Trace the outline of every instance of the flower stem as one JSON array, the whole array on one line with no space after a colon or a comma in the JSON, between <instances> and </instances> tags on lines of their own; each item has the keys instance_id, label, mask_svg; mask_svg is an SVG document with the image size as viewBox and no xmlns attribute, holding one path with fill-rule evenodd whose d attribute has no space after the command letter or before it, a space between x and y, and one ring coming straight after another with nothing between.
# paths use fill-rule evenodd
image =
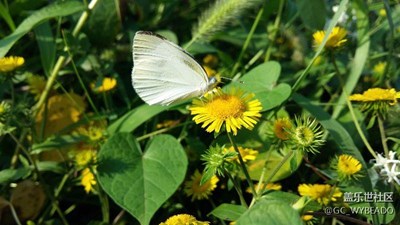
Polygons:
<instances>
[{"instance_id":1,"label":"flower stem","mask_svg":"<svg viewBox=\"0 0 400 225\"><path fill-rule=\"evenodd\" d=\"M33 108L33 117L36 117L37 114L42 105L45 103L50 92L61 68L63 67L66 60L66 56L60 55L48 79L45 87L37 103ZM72 33L72 37L76 37L79 32L80 31L87 20L89 13L94 7L98 1L99 0L92 0L89 4L87 10L83 12L81 16Z\"/></svg>"},{"instance_id":2,"label":"flower stem","mask_svg":"<svg viewBox=\"0 0 400 225\"><path fill-rule=\"evenodd\" d=\"M247 36L240 53L238 58L234 66L233 67L231 74L233 77L237 71L240 65L240 63L249 44L252 38L256 28L259 23L259 22L264 11L264 7L261 7L251 28L248 35Z\"/></svg>"},{"instance_id":3,"label":"flower stem","mask_svg":"<svg viewBox=\"0 0 400 225\"><path fill-rule=\"evenodd\" d=\"M277 33L278 33L279 27L281 22L281 18L283 10L283 8L285 1L283 0L281 0L279 6L278 13L274 23L274 27L272 31L271 40L270 38L271 43L270 43L266 52L266 54L264 60L265 62L269 61L272 50L274 40L275 41Z\"/></svg>"},{"instance_id":4,"label":"flower stem","mask_svg":"<svg viewBox=\"0 0 400 225\"><path fill-rule=\"evenodd\" d=\"M357 130L357 131L361 138L364 144L367 148L371 155L375 158L377 158L377 156L376 154L369 143L362 130L360 124L359 124L356 116L354 112L354 110L350 101L346 96L346 102L354 124Z\"/></svg>"},{"instance_id":5,"label":"flower stem","mask_svg":"<svg viewBox=\"0 0 400 225\"><path fill-rule=\"evenodd\" d=\"M386 157L388 158L389 156L389 149L387 144L387 140L384 127L382 116L379 113L377 117L378 119L378 125L380 133L383 149Z\"/></svg>"},{"instance_id":6,"label":"flower stem","mask_svg":"<svg viewBox=\"0 0 400 225\"><path fill-rule=\"evenodd\" d=\"M260 180L259 186L265 183L266 184L270 183L273 178L280 169L293 154L293 150L290 150L279 163L274 169L271 173L269 177L265 180L265 182L262 180ZM250 205L250 207L258 200L259 196L257 195L252 195L254 196L258 196L255 198L253 197L252 201ZM267 185L263 185L263 186L260 192L256 192L258 193L263 193ZM264 167L265 169L265 166Z\"/></svg>"},{"instance_id":7,"label":"flower stem","mask_svg":"<svg viewBox=\"0 0 400 225\"><path fill-rule=\"evenodd\" d=\"M257 195L256 191L254 187L254 185L250 177L245 164L238 148L236 144L233 140L229 132L227 132L228 137L231 143L235 150L238 154L238 156L240 164L242 171L244 174L251 190L254 197L255 196Z\"/></svg>"},{"instance_id":8,"label":"flower stem","mask_svg":"<svg viewBox=\"0 0 400 225\"><path fill-rule=\"evenodd\" d=\"M226 173L231 181L232 181L233 185L235 189L238 194L241 204L242 205L246 207L247 207L247 204L243 196L243 193L240 186L238 185L236 181L230 173Z\"/></svg>"}]
</instances>

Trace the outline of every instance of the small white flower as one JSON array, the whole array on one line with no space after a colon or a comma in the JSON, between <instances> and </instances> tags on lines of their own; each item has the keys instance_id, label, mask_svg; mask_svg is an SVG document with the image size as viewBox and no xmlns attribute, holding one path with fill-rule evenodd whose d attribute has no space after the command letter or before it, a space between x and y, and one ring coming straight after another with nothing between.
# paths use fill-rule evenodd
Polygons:
<instances>
[{"instance_id":1,"label":"small white flower","mask_svg":"<svg viewBox=\"0 0 400 225\"><path fill-rule=\"evenodd\" d=\"M394 181L398 184L400 185L400 160L395 159L396 153L392 151L389 152L389 157L387 158L384 157L380 154L378 154L376 159L375 159L371 161L375 164L374 165L373 167L378 169L381 176L386 177L386 182L391 183Z\"/></svg>"}]
</instances>

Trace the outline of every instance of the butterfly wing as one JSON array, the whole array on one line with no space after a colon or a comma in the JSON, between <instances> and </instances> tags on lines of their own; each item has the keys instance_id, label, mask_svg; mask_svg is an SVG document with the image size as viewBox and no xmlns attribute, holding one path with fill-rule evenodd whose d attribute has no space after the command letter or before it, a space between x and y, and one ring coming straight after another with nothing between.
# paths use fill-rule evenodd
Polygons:
<instances>
[{"instance_id":1,"label":"butterfly wing","mask_svg":"<svg viewBox=\"0 0 400 225\"><path fill-rule=\"evenodd\" d=\"M174 102L192 97L199 96L203 94L207 91L209 84L208 78L206 73L202 67L185 51L181 48L173 43L158 35L148 32L140 31L135 34L133 45L133 60L134 66L132 72L132 84L136 92L147 104L151 105L155 104L168 105Z\"/></svg>"}]
</instances>

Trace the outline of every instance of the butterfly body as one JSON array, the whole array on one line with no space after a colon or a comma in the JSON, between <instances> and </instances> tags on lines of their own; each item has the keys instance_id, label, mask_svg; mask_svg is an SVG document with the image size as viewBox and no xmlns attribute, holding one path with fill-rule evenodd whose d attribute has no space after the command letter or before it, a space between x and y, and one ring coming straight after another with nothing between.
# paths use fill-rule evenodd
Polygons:
<instances>
[{"instance_id":1,"label":"butterfly body","mask_svg":"<svg viewBox=\"0 0 400 225\"><path fill-rule=\"evenodd\" d=\"M140 98L150 105L158 104L163 105L167 105L194 97L200 96L207 92L215 83L215 79L209 79L204 69L185 51L181 48L163 37L150 32L142 31L138 31L135 35L133 43L133 60L134 66L132 72L132 84L136 92Z\"/></svg>"}]
</instances>

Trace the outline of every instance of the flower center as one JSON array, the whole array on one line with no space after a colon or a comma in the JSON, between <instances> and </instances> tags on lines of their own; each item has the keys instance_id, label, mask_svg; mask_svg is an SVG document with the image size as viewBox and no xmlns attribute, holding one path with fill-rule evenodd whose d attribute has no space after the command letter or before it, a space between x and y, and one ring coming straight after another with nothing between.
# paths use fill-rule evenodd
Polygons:
<instances>
[{"instance_id":1,"label":"flower center","mask_svg":"<svg viewBox=\"0 0 400 225\"><path fill-rule=\"evenodd\" d=\"M314 139L314 134L312 130L308 127L303 126L296 128L296 136L298 140L303 146L307 146L311 145Z\"/></svg>"},{"instance_id":2,"label":"flower center","mask_svg":"<svg viewBox=\"0 0 400 225\"><path fill-rule=\"evenodd\" d=\"M216 98L215 98L206 105L207 110L210 114L212 117L217 118L224 120L230 117L232 117L236 118L241 117L244 111L246 111L246 107L242 100L236 96L227 95L223 95Z\"/></svg>"}]
</instances>

